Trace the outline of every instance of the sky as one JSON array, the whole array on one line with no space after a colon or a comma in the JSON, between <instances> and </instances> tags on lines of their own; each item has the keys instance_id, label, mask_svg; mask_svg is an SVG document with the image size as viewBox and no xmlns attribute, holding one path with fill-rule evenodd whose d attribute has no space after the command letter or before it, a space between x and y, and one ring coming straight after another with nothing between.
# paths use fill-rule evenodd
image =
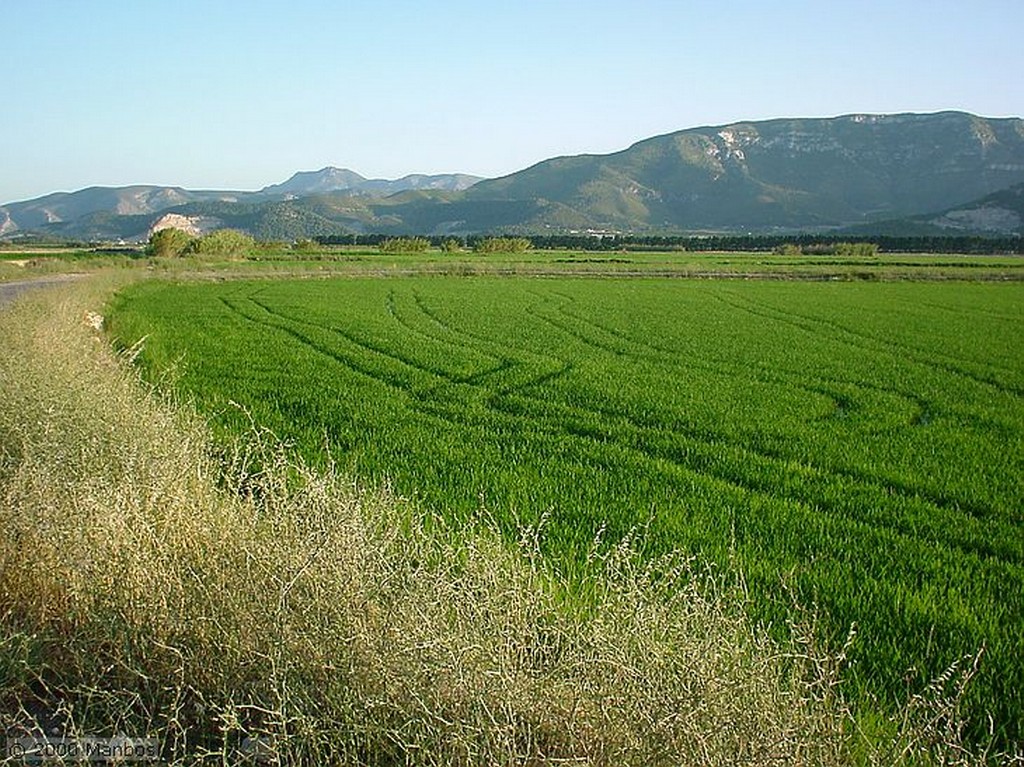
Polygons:
<instances>
[{"instance_id":1,"label":"sky","mask_svg":"<svg viewBox=\"0 0 1024 767\"><path fill-rule=\"evenodd\" d=\"M686 128L776 117L820 117L851 113L926 112L957 109L991 117L1024 116L1023 0L757 0L628 0L449 0L237 0L0 0L0 203L97 185L160 184L190 188L249 190L284 181L296 171L345 166L368 177L393 178L408 174L460 172L489 177L505 175L553 156L618 151L644 138Z\"/></svg>"}]
</instances>

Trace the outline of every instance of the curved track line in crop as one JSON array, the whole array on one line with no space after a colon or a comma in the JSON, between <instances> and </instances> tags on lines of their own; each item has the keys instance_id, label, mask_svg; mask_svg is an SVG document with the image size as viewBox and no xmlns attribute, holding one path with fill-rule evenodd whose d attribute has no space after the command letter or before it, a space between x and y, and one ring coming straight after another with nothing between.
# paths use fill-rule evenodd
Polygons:
<instances>
[{"instance_id":1,"label":"curved track line in crop","mask_svg":"<svg viewBox=\"0 0 1024 767\"><path fill-rule=\"evenodd\" d=\"M462 383L461 378L440 367L432 367L379 344L365 339L352 332L335 325L323 325L290 315L283 311L272 308L264 301L259 300L253 293L248 299L270 315L276 317L284 322L316 329L337 335L343 338L351 344L368 352L401 364L418 371L444 380L449 383L455 384Z\"/></svg>"},{"instance_id":2,"label":"curved track line in crop","mask_svg":"<svg viewBox=\"0 0 1024 767\"><path fill-rule=\"evenodd\" d=\"M701 472L759 492L774 485L775 479L754 479L752 484L737 481L737 466L741 474L758 477L758 461L768 466L776 465L792 471L795 462L799 461L800 473L810 477L815 489L808 489L800 495L805 501L829 508L855 508L844 499L829 502L827 492L836 480L844 480L876 495L878 499L898 497L905 503L925 502L930 508L931 518L922 521L938 538L951 540L955 545L959 545L951 536L955 528L960 536L966 527L976 528L982 519L991 519L993 509L972 504L964 500L916 486L894 477L882 477L847 467L823 466L792 455L771 451L720 433L677 425L670 430L653 421L646 422L626 413L592 403L568 406L556 402L542 401L547 409L565 408L566 412L553 416L531 413L532 420L554 419L559 423L568 422L574 411L583 411L604 420L605 439L614 432L613 424L652 438L661 438L675 445L667 452L647 444L653 440L639 440L641 444L635 447L651 457L680 463L679 452L687 454L687 460L679 465L693 466L693 461L700 457ZM1006 556L1024 561L1024 552L1005 548L1006 542L980 540L972 549L977 554ZM717 455L721 447L738 453L737 459L731 463ZM619 438L612 437L612 441L620 445L626 444ZM687 444L678 444L682 438Z\"/></svg>"},{"instance_id":3,"label":"curved track line in crop","mask_svg":"<svg viewBox=\"0 0 1024 767\"><path fill-rule=\"evenodd\" d=\"M387 313L393 320L410 333L432 344L438 344L462 352L468 348L482 356L488 357L498 363L498 368L506 368L514 362L500 355L484 351L460 341L457 336L453 339L445 336L456 335L449 329L432 320L432 318L427 318L436 328L435 332L429 332L413 324L412 320L403 316L398 307L397 292L393 287L387 294L386 305ZM485 370L469 376L473 378L486 375L491 371ZM416 314L424 314L417 309Z\"/></svg>"},{"instance_id":4,"label":"curved track line in crop","mask_svg":"<svg viewBox=\"0 0 1024 767\"><path fill-rule=\"evenodd\" d=\"M957 504L942 504L939 499L928 497L915 488L902 487L885 479L861 473L804 464L794 476L793 458L774 456L741 442L705 434L697 436L678 431L660 430L670 446L661 447L651 444L655 429L635 425L623 414L558 403L544 403L551 410L563 409L561 413L542 414L518 409L512 411L518 416L528 416L533 423L543 423L548 433L560 432L601 447L611 446L657 465L669 464L693 479L711 480L767 501L800 504L801 508L830 512L824 515L834 524L857 523L875 530L888 530L902 541L919 543L925 528L932 545L958 550L978 560L994 556L1019 564L1024 562L1024 552L1013 549L1008 540L993 541L974 519ZM617 419L646 439L628 440L607 426L597 430L576 425L574 415L580 410ZM921 507L913 516L887 515L881 518L875 510L882 501L891 502L895 495L904 505ZM778 472L761 472L774 466L788 473L800 483L779 496ZM835 493L836 479L852 480L840 494ZM508 403L496 403L498 407L506 407Z\"/></svg>"},{"instance_id":5,"label":"curved track line in crop","mask_svg":"<svg viewBox=\"0 0 1024 767\"><path fill-rule=\"evenodd\" d=\"M823 474L848 480L890 495L895 493L906 499L921 498L936 509L963 519L962 514L979 519L991 516L992 510L950 495L906 482L895 477L880 477L850 468L811 466L813 470ZM625 339L618 339L614 342L600 341L565 322L556 320L540 309L527 307L527 312L591 348L596 348L619 357L637 357L635 353L616 347ZM748 443L718 434L688 432L686 437L707 445L723 444L733 449L743 451L747 456L778 463L790 463L795 457L758 450ZM770 383L783 386L795 386L828 398L835 403L837 410L851 410L856 406L846 395L827 385L801 383L788 376L781 379L772 375ZM637 425L628 414L599 406L578 404L574 407L604 419L616 419L637 429ZM575 300L569 295L552 290L547 295L531 289L529 293L537 297L542 307L546 305L554 312L559 312L562 304ZM910 400L918 406L917 420L929 410L929 405L916 395L867 384L857 388L874 389L894 397ZM755 381L760 380L743 369L739 370L688 360L687 365L693 364L717 375L734 375L738 372ZM537 385L565 373L564 369L540 376L531 385ZM721 479L733 480L734 476L719 470L711 474ZM580 324L595 324L583 318L572 316ZM665 455L651 455L652 458L666 459ZM537 401L535 396L526 394L526 398ZM672 433L677 439L681 432L677 430ZM601 329L614 338L617 334ZM639 428L652 429L652 423ZM671 361L662 359L661 364L667 364ZM500 393L511 393L507 388ZM822 498L811 498L819 503ZM529 417L536 419L536 412Z\"/></svg>"},{"instance_id":6,"label":"curved track line in crop","mask_svg":"<svg viewBox=\"0 0 1024 767\"><path fill-rule=\"evenodd\" d=\"M853 397L837 389L836 384L874 391L905 400L914 406L916 413L905 421L909 427L927 424L937 409L934 404L911 392L864 383L815 377L777 369L772 371L764 367L753 368L748 365L739 365L720 358L712 360L690 356L686 360L686 367L732 378L742 378L758 384L800 389L831 401L833 409L820 419L840 418L855 412L861 407ZM678 369L681 353L653 343L645 339L638 339L570 310L565 306L575 304L575 297L551 289L550 294L563 300L552 309L573 322L572 327L585 326L616 339L622 348L614 350L617 355L650 361L670 371ZM558 328L573 335L586 344L590 339L577 330L571 330L569 325L558 323ZM603 342L598 348L605 349L612 348L611 342ZM638 348L648 349L647 353L639 352ZM542 297L540 293L530 291Z\"/></svg>"},{"instance_id":7,"label":"curved track line in crop","mask_svg":"<svg viewBox=\"0 0 1024 767\"><path fill-rule=\"evenodd\" d=\"M737 364L722 358L698 358L690 356L686 358L686 367L730 377L740 377L759 384L767 384L788 388L797 388L825 398L832 402L832 411L821 418L832 418L853 412L859 407L854 399L844 393L838 391L830 384L840 384L887 393L907 400L916 406L917 414L908 421L908 425L918 425L927 421L935 410L935 406L916 394L853 381L841 381L778 369ZM648 340L635 338L623 332L566 309L564 303L555 308L559 313L578 324L588 326L619 339L625 348L621 354L653 362L667 368L677 369L681 352L652 343ZM645 354L628 350L635 347L641 347L650 350ZM564 294L557 294L566 299L566 303L572 303L575 299Z\"/></svg>"},{"instance_id":8,"label":"curved track line in crop","mask_svg":"<svg viewBox=\"0 0 1024 767\"><path fill-rule=\"evenodd\" d=\"M316 341L305 334L279 321L273 321L252 316L226 298L221 296L221 301L231 312L251 323L280 332L314 352L327 358L349 371L407 395L414 402L418 400L416 392L407 381L400 378L383 374L380 370L364 364L360 364L355 357L343 353ZM434 418L454 426L464 426L462 421L448 417L442 412L422 410L423 415Z\"/></svg>"},{"instance_id":9,"label":"curved track line in crop","mask_svg":"<svg viewBox=\"0 0 1024 767\"><path fill-rule=\"evenodd\" d=\"M294 340L350 370L393 388L404 391L407 387L400 381L387 379L376 374L365 366L359 365L354 358L317 342L284 323L279 321L273 321L252 316L236 303L225 297L220 297L221 302L234 314L250 323L278 331L290 337ZM245 298L246 302L258 307L251 299Z\"/></svg>"},{"instance_id":10,"label":"curved track line in crop","mask_svg":"<svg viewBox=\"0 0 1024 767\"><path fill-rule=\"evenodd\" d=\"M962 307L950 306L950 305L927 301L918 301L916 305L946 312L964 318L970 318L981 315L985 317L1003 322L1016 322L1020 320L1019 316L997 312L981 307L973 306L968 310Z\"/></svg>"},{"instance_id":11,"label":"curved track line in crop","mask_svg":"<svg viewBox=\"0 0 1024 767\"><path fill-rule=\"evenodd\" d=\"M970 362L947 355L943 355L954 362L944 362L922 356L922 350L907 346L853 330L831 320L803 315L739 296L730 290L728 294L734 299L730 301L720 294L716 294L716 298L734 308L768 319L784 322L807 332L820 335L822 326L835 331L830 337L835 341L871 353L883 351L923 366L968 378L976 383L994 388L1002 392L1020 397L1024 395L1024 389L989 377L982 376L955 363Z\"/></svg>"},{"instance_id":12,"label":"curved track line in crop","mask_svg":"<svg viewBox=\"0 0 1024 767\"><path fill-rule=\"evenodd\" d=\"M471 382L472 376L466 379L452 376L445 371L425 367L400 355L391 353L375 344L369 344L351 333L334 326L328 327L298 319L273 309L249 295L244 299L277 322L262 320L251 316L225 298L220 299L229 309L251 322L282 331L297 341L353 371L409 395L411 402L415 403L415 409L456 426L469 426L466 421L450 414L446 396L435 386L418 387L403 378L387 375L374 366L359 363L354 357L342 354L329 346L290 326L289 323L303 325L320 332L330 333L342 339L355 348L393 361L420 373L441 379L450 384L470 387L485 395L495 391ZM499 389L496 393L515 393L563 375L571 369L571 363L561 363L557 369L531 374L529 379L505 390ZM488 376L500 369L500 364L497 368L480 372ZM487 409L500 413L485 402Z\"/></svg>"},{"instance_id":13,"label":"curved track line in crop","mask_svg":"<svg viewBox=\"0 0 1024 767\"><path fill-rule=\"evenodd\" d=\"M547 410L563 410L554 416L533 410L528 417L535 422L546 421L553 432L580 412L597 416L603 425L601 438L644 452L651 459L667 460L691 468L695 459L700 457L700 472L760 492L773 486L774 480L753 480L755 484L738 481L735 467L743 466L742 475L757 476L755 468L759 461L791 470L796 456L772 452L726 435L677 425L670 430L653 421L645 422L621 411L593 403L570 405L527 397ZM827 497L830 481L845 480L876 494L878 498L898 496L909 504L920 500L940 514L935 520L934 531L941 539L950 536L950 526L976 526L976 520L991 517L992 509L972 505L963 500L915 486L893 477L881 477L853 469L818 465L802 460L802 472L820 477L820 481L813 480L818 489L805 491L800 498L830 508L839 508ZM676 443L667 452L649 445L651 439L634 439L630 445L614 435L616 424L640 435ZM1000 546L984 540L971 548L981 555L992 555ZM716 453L722 447L739 453L735 462L724 461ZM576 430L574 436L588 436L587 432ZM679 458L680 451L687 456L685 461ZM849 507L844 501L839 506ZM688 444L680 445L682 439Z\"/></svg>"},{"instance_id":14,"label":"curved track line in crop","mask_svg":"<svg viewBox=\"0 0 1024 767\"><path fill-rule=\"evenodd\" d=\"M489 370L468 378L455 377L440 369L427 367L376 344L366 342L348 331L333 326L329 328L294 317L272 308L254 296L248 298L264 311L282 321L304 324L319 331L337 334L358 348L391 360L428 375L442 378L449 383L475 386L485 393L504 395L515 394L534 403L552 404L525 390L561 377L572 368L565 360L549 357L552 362L558 359L559 367L536 374L515 386L493 387L479 385L497 371ZM937 509L983 518L991 515L992 509L975 506L961 499L908 484L894 477L883 478L847 468L812 466L813 470L908 498L920 497ZM350 357L341 357L304 335L291 330L293 336L364 374L406 391L419 403L437 393L432 387L413 387L403 380L388 376L369 366L358 366ZM709 434L702 431L683 432L677 429L671 433L677 439L685 432L688 438L709 446L724 445L759 459L786 464L794 460L793 456L776 454L756 449L752 445L721 434ZM614 419L636 428L652 430L654 425L640 426L626 413L593 405L588 406L577 404L576 409L604 419ZM526 312L593 347L587 336L528 307ZM487 401L487 410L537 422L539 413L508 412L499 402ZM728 481L735 481L734 473L718 468L709 475ZM570 434L563 424L549 424L548 432ZM468 425L456 415L449 414L442 419L454 425ZM841 403L834 391L823 389L822 393ZM460 335L460 331L439 322L453 333ZM650 454L652 458L666 460L666 455ZM440 417L436 408L429 407L431 414ZM466 332L480 341L488 339ZM747 489L761 491L759 484ZM816 502L824 502L823 498L810 498ZM584 436L579 431L574 436Z\"/></svg>"},{"instance_id":15,"label":"curved track line in crop","mask_svg":"<svg viewBox=\"0 0 1024 767\"><path fill-rule=\"evenodd\" d=\"M546 314L539 308L528 308L527 313L539 320L576 339L588 347L619 357L627 357L634 356L623 351L615 345L607 342L598 340L585 334L568 323L563 321L559 321Z\"/></svg>"},{"instance_id":16,"label":"curved track line in crop","mask_svg":"<svg viewBox=\"0 0 1024 767\"><path fill-rule=\"evenodd\" d=\"M484 406L496 417L511 424L525 419L535 426L543 424L545 433L568 436L604 446L610 443L647 460L667 462L698 477L715 480L766 499L776 497L774 480L757 479L757 462L782 466L792 472L794 457L767 451L723 434L715 434L702 429L665 429L652 422L646 424L626 413L592 403L568 405L543 399L527 390L531 387L563 375L570 367L563 361L563 368L544 373L514 390L497 390L478 386L481 392L513 396L531 405L526 410L509 408L503 399L488 398ZM969 516L978 519L991 516L992 509L971 506L962 500L910 486L895 478L885 478L846 468L808 464L800 473L810 475L809 485L797 495L788 495L789 500L834 510L842 518L857 519L865 510L848 503L828 500L829 477L851 481L867 492L881 496L897 494L907 503L919 499L941 514L928 526L946 543L973 555L1017 559L1020 555L984 540L973 544L947 538L950 524L962 528ZM246 300L279 322L255 319L223 298L225 305L252 322L275 328L349 369L409 394L416 410L457 427L471 426L463 417L446 407L436 408L425 403L433 389L421 389L339 352L282 323L294 322L337 335L357 348L398 362L430 376L438 376L435 370L419 366L373 345L366 345L347 332L292 318L249 296ZM638 436L661 437L675 443L670 449L659 449L643 438L626 441L614 435L616 422ZM892 520L881 526L909 539L914 536L908 520ZM573 420L579 412L597 417L601 425L596 434L592 428L580 428ZM861 522L879 528L879 520L869 513ZM733 461L718 454L723 448L738 454ZM557 415L547 415L539 411L561 410ZM466 383L448 378L449 383ZM688 444L678 444L683 437Z\"/></svg>"},{"instance_id":17,"label":"curved track line in crop","mask_svg":"<svg viewBox=\"0 0 1024 767\"><path fill-rule=\"evenodd\" d=\"M436 311L428 307L421 293L414 290L412 294L418 310L439 327L463 342L459 345L471 348L481 353L490 354L501 358L505 364L497 366L494 370L480 372L468 378L466 383L481 384L488 378L497 377L519 370L528 370L531 364L545 369L545 371L531 377L526 382L516 382L514 378L511 382L494 387L495 391L505 394L524 388L540 385L563 375L572 369L572 364L554 355L538 352L533 349L508 343L500 343L486 336L461 327L457 328L450 323L442 320ZM513 350L519 359L510 359L509 355ZM488 353L485 349L494 350Z\"/></svg>"},{"instance_id":18,"label":"curved track line in crop","mask_svg":"<svg viewBox=\"0 0 1024 767\"><path fill-rule=\"evenodd\" d=\"M1023 394L1024 390L994 380L982 377L963 366L979 366L977 361L964 357L958 357L947 352L940 352L894 341L882 336L862 331L831 319L802 314L760 301L746 298L746 300L767 310L772 311L808 322L825 324L841 332L858 337L875 344L897 350L901 353L912 352L914 361L924 364L935 364L944 365L949 372L957 373L970 377L974 377L980 382L999 387L1008 387L1012 393ZM1014 371L990 360L984 367L1012 374ZM932 363L929 357L937 353L947 359L946 363ZM985 311L975 311L973 307L971 313L962 316L970 316L974 314L985 314Z\"/></svg>"}]
</instances>

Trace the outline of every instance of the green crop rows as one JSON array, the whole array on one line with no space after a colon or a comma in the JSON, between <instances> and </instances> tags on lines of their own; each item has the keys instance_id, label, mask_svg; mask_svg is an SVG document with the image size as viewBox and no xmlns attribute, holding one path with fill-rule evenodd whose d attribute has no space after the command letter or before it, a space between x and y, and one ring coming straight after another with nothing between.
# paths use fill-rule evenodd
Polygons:
<instances>
[{"instance_id":1,"label":"green crop rows","mask_svg":"<svg viewBox=\"0 0 1024 767\"><path fill-rule=\"evenodd\" d=\"M437 512L459 518L483 515L509 532L542 519L545 551L570 572L581 566L598 535L611 542L640 525L651 553L676 545L717 563L736 562L747 579L758 617L782 625L794 602L819 610L828 641L841 642L853 622L859 630L847 678L856 695L894 701L983 644L985 660L968 700L977 725L990 709L1007 739L1024 738L1024 287L1015 284L714 282L642 279L413 277L206 284L141 283L118 297L111 326L125 344L147 335L142 363L153 378L172 368L177 382L220 427L237 434L255 420L318 461L326 445L341 468L415 497Z\"/></svg>"}]
</instances>

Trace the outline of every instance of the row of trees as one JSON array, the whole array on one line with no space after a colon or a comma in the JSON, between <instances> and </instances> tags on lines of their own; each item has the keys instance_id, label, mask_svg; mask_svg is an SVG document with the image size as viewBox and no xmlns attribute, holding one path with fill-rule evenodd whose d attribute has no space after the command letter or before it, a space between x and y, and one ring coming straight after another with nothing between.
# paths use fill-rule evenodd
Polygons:
<instances>
[{"instance_id":1,"label":"row of trees","mask_svg":"<svg viewBox=\"0 0 1024 767\"><path fill-rule=\"evenodd\" d=\"M632 252L678 250L697 252L719 251L772 252L789 255L871 256L881 252L906 253L1024 254L1024 237L931 236L911 237L882 236L862 239L854 239L813 235L777 235L653 236L613 235L599 237L579 235L503 236L415 236L393 237L381 234L351 234L302 239L291 245L278 243L280 249L289 248L298 252L311 252L326 245L348 245L378 248L383 253L421 253L433 247L448 253L470 250L479 253L521 253L531 249L563 249L603 252ZM146 249L146 255L172 257L193 254L227 256L248 254L264 245L242 231L231 229L220 230L201 237L194 237L179 229L163 229L152 236Z\"/></svg>"},{"instance_id":2,"label":"row of trees","mask_svg":"<svg viewBox=\"0 0 1024 767\"><path fill-rule=\"evenodd\" d=\"M490 254L497 253L521 253L533 249L534 245L530 239L525 237L498 237L474 238L468 242L452 237L438 241L423 237L401 237L384 239L377 246L381 253L423 253L433 246L447 253L458 252L469 246L476 253Z\"/></svg>"},{"instance_id":3,"label":"row of trees","mask_svg":"<svg viewBox=\"0 0 1024 767\"><path fill-rule=\"evenodd\" d=\"M539 246L535 244L539 238L489 235L456 235L395 237L376 233L374 234L359 234L337 235L316 238L317 243L328 246L340 246L375 247L384 252L392 253L403 252L414 252L426 242L426 248L433 248L448 252L458 252L464 250L471 250L475 252L522 252Z\"/></svg>"},{"instance_id":4,"label":"row of trees","mask_svg":"<svg viewBox=\"0 0 1024 767\"><path fill-rule=\"evenodd\" d=\"M677 250L695 252L771 252L788 244L800 249L801 253L823 252L839 243L876 245L879 253L955 253L980 255L987 254L1024 254L1024 238L1017 236L992 237L968 235L925 235L921 236L877 235L859 237L819 234L740 235L613 235L597 236L562 234L528 236L536 249L563 249L602 252L628 251L633 252Z\"/></svg>"},{"instance_id":5,"label":"row of trees","mask_svg":"<svg viewBox=\"0 0 1024 767\"><path fill-rule=\"evenodd\" d=\"M793 243L785 243L774 248L773 253L783 255L826 255L849 256L874 256L878 254L880 249L877 243L871 242L819 242L806 245L801 245Z\"/></svg>"},{"instance_id":6,"label":"row of trees","mask_svg":"<svg viewBox=\"0 0 1024 767\"><path fill-rule=\"evenodd\" d=\"M485 235L454 236L424 236L430 243L430 247L446 250L477 249L478 244L491 239L528 240L534 249L561 249L600 252L628 251L633 252L677 250L695 252L772 252L787 244L799 249L802 254L821 253L839 243L875 246L878 252L903 253L1024 254L1024 238L1013 236L994 237L937 235L917 236L876 235L859 238L818 234L742 235L609 235L599 236L564 234L500 237ZM350 234L315 238L322 245L344 245L376 247L392 237L382 234Z\"/></svg>"}]
</instances>

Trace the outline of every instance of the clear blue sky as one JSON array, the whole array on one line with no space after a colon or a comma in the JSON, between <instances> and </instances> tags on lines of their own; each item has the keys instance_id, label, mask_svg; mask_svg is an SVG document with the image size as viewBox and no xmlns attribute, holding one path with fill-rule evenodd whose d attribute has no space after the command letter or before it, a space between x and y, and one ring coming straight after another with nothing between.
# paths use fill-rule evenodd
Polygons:
<instances>
[{"instance_id":1,"label":"clear blue sky","mask_svg":"<svg viewBox=\"0 0 1024 767\"><path fill-rule=\"evenodd\" d=\"M174 184L191 188L254 189L283 180L296 171L337 165L374 177L458 171L487 176L505 175L553 155L612 152L643 138L689 127L771 117L960 109L991 117L1024 115L1024 0L757 0L504 1L318 0L0 0L0 203L93 185Z\"/></svg>"}]
</instances>

